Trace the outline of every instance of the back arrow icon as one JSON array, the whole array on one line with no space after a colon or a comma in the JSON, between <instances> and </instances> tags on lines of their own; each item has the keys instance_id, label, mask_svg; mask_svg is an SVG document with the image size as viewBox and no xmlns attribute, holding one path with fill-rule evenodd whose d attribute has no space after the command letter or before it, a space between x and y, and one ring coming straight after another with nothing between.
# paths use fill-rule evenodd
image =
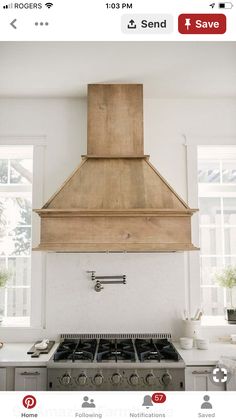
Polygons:
<instances>
[{"instance_id":1,"label":"back arrow icon","mask_svg":"<svg viewBox=\"0 0 236 419\"><path fill-rule=\"evenodd\" d=\"M18 19L14 19L10 24L14 29L18 29L17 28L15 25L15 24L17 20Z\"/></svg>"}]
</instances>

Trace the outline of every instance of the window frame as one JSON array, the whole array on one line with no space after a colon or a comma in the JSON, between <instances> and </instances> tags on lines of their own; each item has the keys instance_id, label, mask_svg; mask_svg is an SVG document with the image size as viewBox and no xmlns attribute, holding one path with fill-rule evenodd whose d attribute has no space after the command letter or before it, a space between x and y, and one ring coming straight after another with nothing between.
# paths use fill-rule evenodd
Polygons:
<instances>
[{"instance_id":1,"label":"window frame","mask_svg":"<svg viewBox=\"0 0 236 419\"><path fill-rule=\"evenodd\" d=\"M186 173L187 199L188 205L192 208L198 208L198 147L201 146L211 147L216 146L236 146L236 138L230 137L191 137L187 138L185 135L186 163ZM185 283L186 293L186 307L190 313L194 313L197 307L201 307L200 266L200 251L195 252L188 252L185 257L186 263L186 279ZM195 245L199 247L200 238L199 219L198 211L192 218L192 240ZM222 325L228 325L224 318L223 314L222 316L204 316L203 325L205 319L205 325L216 326L217 324Z\"/></svg>"},{"instance_id":2,"label":"window frame","mask_svg":"<svg viewBox=\"0 0 236 419\"><path fill-rule=\"evenodd\" d=\"M31 251L31 299L30 322L25 321L18 318L9 318L4 321L1 326L5 331L14 329L18 330L19 328L36 329L44 329L45 327L45 278L46 274L45 263L45 254L41 252L37 252ZM33 170L32 193L32 208L42 208L44 201L44 168L45 158L46 136L36 136L28 137L16 136L12 137L4 136L0 136L0 146L33 146ZM40 221L38 216L33 211L32 216L32 248L36 246L39 241L40 235Z\"/></svg>"},{"instance_id":3,"label":"window frame","mask_svg":"<svg viewBox=\"0 0 236 419\"><path fill-rule=\"evenodd\" d=\"M29 158L33 161L33 146L13 146L11 145L5 146L0 146L1 153L0 158L7 160L7 168L8 178L6 183L1 183L0 188L1 196L7 198L17 198L19 195L23 198L29 199L32 206L32 182L21 183L12 183L10 180L11 166L10 161L14 159L29 159ZM5 316L7 311L7 303L9 295L11 292L11 290L24 289L22 288L31 290L31 279L30 280L30 284L24 285L6 284L5 291ZM12 258L19 258L23 257L29 259L31 263L31 253L23 255L12 255L7 252L0 257L6 260L7 266ZM18 322L20 322L21 316L7 316L5 322L14 322L14 318ZM30 319L30 312L28 316L22 316L22 322L27 323ZM32 221L29 225L24 225L24 228L30 228L30 237L32 234ZM9 227L7 224L6 232L8 237L9 231Z\"/></svg>"}]
</instances>

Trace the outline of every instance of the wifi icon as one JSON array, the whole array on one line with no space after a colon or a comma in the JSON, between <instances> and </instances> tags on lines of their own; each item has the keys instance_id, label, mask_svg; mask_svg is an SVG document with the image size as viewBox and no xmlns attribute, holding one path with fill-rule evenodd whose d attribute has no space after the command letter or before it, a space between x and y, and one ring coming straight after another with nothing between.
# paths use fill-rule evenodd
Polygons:
<instances>
[{"instance_id":1,"label":"wifi icon","mask_svg":"<svg viewBox=\"0 0 236 419\"><path fill-rule=\"evenodd\" d=\"M49 2L48 1L45 5L49 10L53 5L53 3Z\"/></svg>"}]
</instances>

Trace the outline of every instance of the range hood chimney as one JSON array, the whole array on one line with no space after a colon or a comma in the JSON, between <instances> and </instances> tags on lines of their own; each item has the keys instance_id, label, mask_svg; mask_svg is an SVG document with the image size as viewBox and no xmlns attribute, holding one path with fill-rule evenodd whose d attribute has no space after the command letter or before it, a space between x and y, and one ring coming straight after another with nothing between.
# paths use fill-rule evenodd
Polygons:
<instances>
[{"instance_id":1,"label":"range hood chimney","mask_svg":"<svg viewBox=\"0 0 236 419\"><path fill-rule=\"evenodd\" d=\"M190 209L162 177L149 161L149 156L144 155L143 142L143 86L139 84L93 84L88 86L88 132L87 155L82 156L82 162L78 168L40 210L34 210L41 216L41 240L39 246L33 250L65 252L102 252L109 251L119 252L123 251L132 252L161 252L198 250L191 242L191 216L196 210Z\"/></svg>"}]
</instances>

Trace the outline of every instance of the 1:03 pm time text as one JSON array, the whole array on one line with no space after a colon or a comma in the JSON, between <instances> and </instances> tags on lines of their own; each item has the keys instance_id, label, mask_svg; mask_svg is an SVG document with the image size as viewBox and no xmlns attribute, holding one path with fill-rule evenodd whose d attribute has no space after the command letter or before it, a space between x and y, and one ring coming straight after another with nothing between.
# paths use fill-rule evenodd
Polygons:
<instances>
[{"instance_id":1,"label":"1:03 pm time text","mask_svg":"<svg viewBox=\"0 0 236 419\"><path fill-rule=\"evenodd\" d=\"M106 3L106 8L109 9L131 9L133 8L133 4L131 3Z\"/></svg>"}]
</instances>

